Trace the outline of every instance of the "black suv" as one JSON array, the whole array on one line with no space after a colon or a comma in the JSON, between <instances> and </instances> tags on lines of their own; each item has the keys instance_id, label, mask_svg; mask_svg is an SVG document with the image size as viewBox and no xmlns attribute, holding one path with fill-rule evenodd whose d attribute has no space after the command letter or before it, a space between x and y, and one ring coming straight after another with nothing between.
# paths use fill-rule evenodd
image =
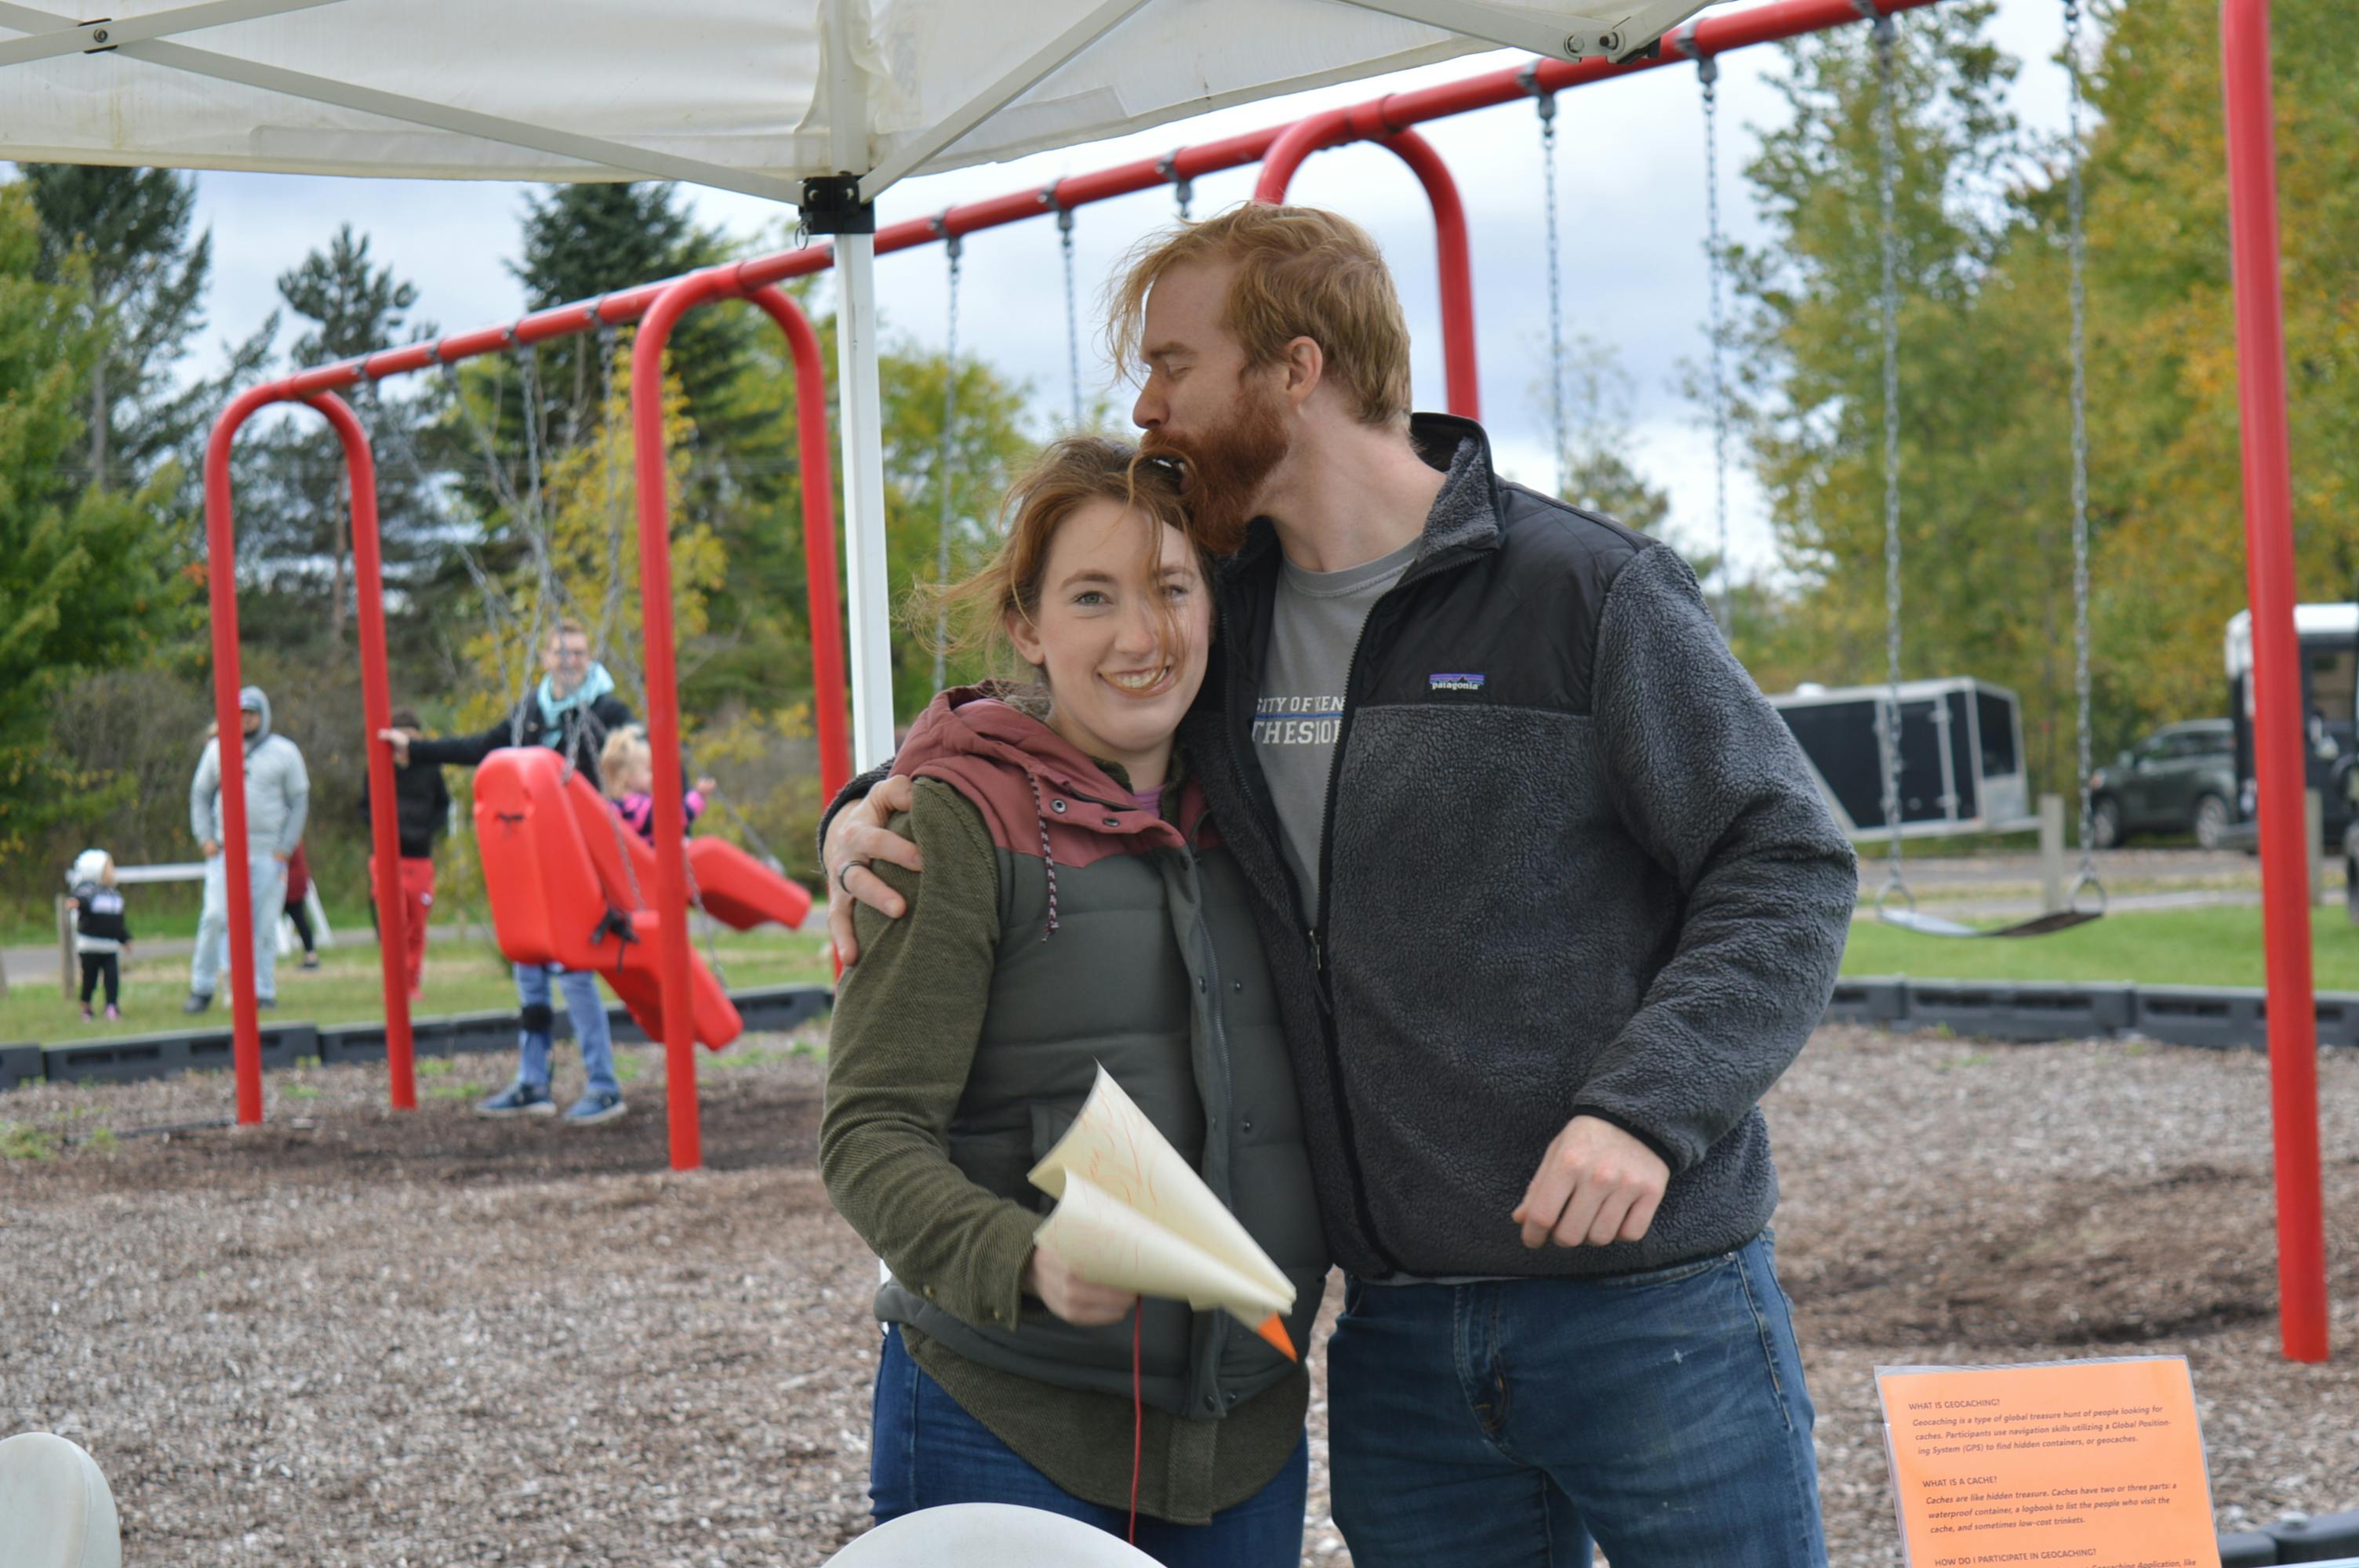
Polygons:
<instances>
[{"instance_id":1,"label":"black suv","mask_svg":"<svg viewBox=\"0 0 2359 1568\"><path fill-rule=\"evenodd\" d=\"M2191 833L2202 849L2217 849L2235 816L2236 778L2234 727L2228 719L2207 719L2165 726L2121 754L2116 763L2092 775L2093 847L2112 849L2136 832Z\"/></svg>"}]
</instances>

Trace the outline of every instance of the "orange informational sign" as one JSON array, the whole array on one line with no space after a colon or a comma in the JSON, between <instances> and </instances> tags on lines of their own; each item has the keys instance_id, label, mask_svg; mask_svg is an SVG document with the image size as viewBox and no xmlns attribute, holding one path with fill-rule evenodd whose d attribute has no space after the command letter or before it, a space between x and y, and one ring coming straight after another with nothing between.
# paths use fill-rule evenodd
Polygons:
<instances>
[{"instance_id":1,"label":"orange informational sign","mask_svg":"<svg viewBox=\"0 0 2359 1568\"><path fill-rule=\"evenodd\" d=\"M2203 1452L2188 1367L2184 1357L2149 1357L1983 1368L1879 1368L1877 1376L1905 1554L1909 1568L1990 1568L1994 1565L2053 1564L2068 1568L2216 1568L2219 1559Z\"/></svg>"}]
</instances>

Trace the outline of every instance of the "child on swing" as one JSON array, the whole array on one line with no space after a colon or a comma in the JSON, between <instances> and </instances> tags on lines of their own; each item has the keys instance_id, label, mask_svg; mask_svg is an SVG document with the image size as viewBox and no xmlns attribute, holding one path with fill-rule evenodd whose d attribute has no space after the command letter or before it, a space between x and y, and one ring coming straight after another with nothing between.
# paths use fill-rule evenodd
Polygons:
<instances>
[{"instance_id":1,"label":"child on swing","mask_svg":"<svg viewBox=\"0 0 2359 1568\"><path fill-rule=\"evenodd\" d=\"M635 724L622 727L609 735L601 752L600 769L603 792L620 818L651 846L654 840L653 759L645 728ZM705 807L708 794L716 788L713 779L701 776L683 796L684 827L690 827Z\"/></svg>"}]
</instances>

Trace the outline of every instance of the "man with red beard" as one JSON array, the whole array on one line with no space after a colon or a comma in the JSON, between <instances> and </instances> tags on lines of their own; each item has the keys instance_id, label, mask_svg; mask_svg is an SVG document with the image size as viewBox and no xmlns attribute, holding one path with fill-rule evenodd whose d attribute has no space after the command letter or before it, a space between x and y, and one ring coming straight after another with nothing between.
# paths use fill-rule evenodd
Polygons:
<instances>
[{"instance_id":1,"label":"man with red beard","mask_svg":"<svg viewBox=\"0 0 2359 1568\"><path fill-rule=\"evenodd\" d=\"M1351 1280L1328 1354L1333 1512L1360 1566L1586 1563L1593 1536L1618 1568L1813 1568L1824 1563L1808 1395L1767 1227L1777 1193L1759 1100L1805 1044L1832 989L1856 892L1855 866L1788 731L1729 653L1686 563L1661 543L1495 476L1484 433L1469 420L1408 414L1408 338L1390 276L1372 240L1349 221L1314 209L1253 205L1148 240L1113 291L1114 361L1144 374L1134 413L1147 452L1180 465L1196 528L1223 560L1212 668L1180 736L1250 884L1289 1043L1325 1228ZM908 798L889 784L828 826L823 861L839 888L897 916L902 903L864 864L878 856L918 870L913 845L881 826ZM852 962L848 899L830 925Z\"/></svg>"}]
</instances>

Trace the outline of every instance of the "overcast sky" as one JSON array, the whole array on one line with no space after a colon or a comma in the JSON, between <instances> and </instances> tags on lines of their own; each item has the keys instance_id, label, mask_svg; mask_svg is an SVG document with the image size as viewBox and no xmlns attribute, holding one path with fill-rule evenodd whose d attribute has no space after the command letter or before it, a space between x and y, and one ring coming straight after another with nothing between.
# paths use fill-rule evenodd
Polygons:
<instances>
[{"instance_id":1,"label":"overcast sky","mask_svg":"<svg viewBox=\"0 0 2359 1568\"><path fill-rule=\"evenodd\" d=\"M1708 548L1714 534L1709 416L1680 392L1681 367L1703 357L1706 290L1703 133L1694 70L1678 66L1561 94L1558 181L1564 232L1563 286L1567 327L1614 347L1634 384L1635 463L1673 496L1672 536ZM450 331L514 317L524 299L503 263L516 253L526 188L510 184L201 173L197 218L216 245L210 339L245 337L277 303L275 278L347 221L372 238L374 254L419 288L419 314ZM1552 483L1545 378L1548 315L1541 168L1536 114L1520 102L1420 126L1451 165L1467 202L1473 235L1484 417L1506 472L1538 485ZM1069 407L1066 340L1056 229L1046 220L991 231L967 240L961 343L1033 387L1042 429ZM1139 135L902 183L879 202L886 223L1397 90L1491 70L1519 57L1487 55L1210 114ZM1415 341L1417 406L1443 406L1431 220L1421 189L1392 154L1362 146L1320 153L1303 166L1292 195L1349 213L1374 231L1399 276ZM1778 109L1767 77L1778 53L1765 45L1723 59L1721 156L1724 221L1738 238L1758 234L1739 173ZM2052 57L2061 39L2061 0L1999 0L1995 37L2022 65L2015 107L2030 126L2060 128L2067 92ZM1083 381L1092 394L1105 390L1111 374L1091 339L1086 306L1121 250L1174 211L1169 189L1082 208L1075 234L1084 307ZM924 247L880 259L878 270L887 331L938 344L945 326L945 267L939 247ZM699 190L692 199L701 218L737 236L778 236L788 212L756 199ZM1732 475L1732 548L1744 572L1769 566L1774 547L1758 496L1741 471ZM1198 181L1198 216L1246 198L1256 175L1250 167Z\"/></svg>"}]
</instances>

